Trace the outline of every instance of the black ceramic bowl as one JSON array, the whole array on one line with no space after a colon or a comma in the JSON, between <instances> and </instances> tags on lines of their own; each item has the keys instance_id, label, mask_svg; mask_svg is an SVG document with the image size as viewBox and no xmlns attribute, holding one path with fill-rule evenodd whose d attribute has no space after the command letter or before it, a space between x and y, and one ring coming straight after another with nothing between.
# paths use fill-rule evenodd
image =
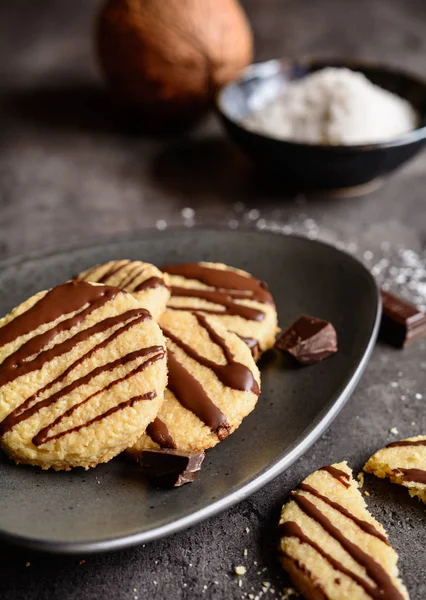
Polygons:
<instances>
[{"instance_id":1,"label":"black ceramic bowl","mask_svg":"<svg viewBox=\"0 0 426 600\"><path fill-rule=\"evenodd\" d=\"M302 189L347 189L367 190L379 185L383 178L415 155L426 144L426 82L408 74L385 67L361 62L340 60L332 61L309 60L297 62L280 59L252 65L245 70L240 78L224 86L217 95L216 105L228 133L244 152L258 165L279 174L286 186ZM242 123L248 113L269 102L283 91L289 82L328 66L345 67L364 73L372 82L408 100L420 114L418 128L391 141L372 144L347 146L339 145L319 145L281 140L249 130Z\"/></svg>"}]
</instances>

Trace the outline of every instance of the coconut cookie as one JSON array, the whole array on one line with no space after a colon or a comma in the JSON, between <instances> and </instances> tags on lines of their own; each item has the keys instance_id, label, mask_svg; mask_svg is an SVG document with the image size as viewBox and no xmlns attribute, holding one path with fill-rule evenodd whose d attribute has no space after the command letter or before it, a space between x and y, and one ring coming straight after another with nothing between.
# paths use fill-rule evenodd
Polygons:
<instances>
[{"instance_id":1,"label":"coconut cookie","mask_svg":"<svg viewBox=\"0 0 426 600\"><path fill-rule=\"evenodd\" d=\"M283 507L280 522L280 553L282 565L289 573L294 583L307 599L318 600L382 600L408 600L408 593L398 577L397 555L394 549L390 546L383 526L369 514L364 500L345 461L319 470L310 475L291 495L290 501Z\"/></svg>"},{"instance_id":2,"label":"coconut cookie","mask_svg":"<svg viewBox=\"0 0 426 600\"><path fill-rule=\"evenodd\" d=\"M137 298L141 305L151 313L155 320L158 320L165 309L170 296L170 292L166 280L166 276L161 271L151 264L138 261L122 260L118 260L95 266L83 272L76 276L75 280L84 281L95 282L117 287L131 293Z\"/></svg>"},{"instance_id":3,"label":"coconut cookie","mask_svg":"<svg viewBox=\"0 0 426 600\"><path fill-rule=\"evenodd\" d=\"M59 470L77 466L89 467L109 460L135 441L155 417L163 400L167 377L165 342L159 326L132 295L114 287L72 281L31 297L0 321L0 431L1 447L18 463L26 463Z\"/></svg>"},{"instance_id":4,"label":"coconut cookie","mask_svg":"<svg viewBox=\"0 0 426 600\"><path fill-rule=\"evenodd\" d=\"M256 279L246 272L220 263L201 262L165 266L162 270L169 275L172 296L168 304L168 309L177 309L189 311L195 311L200 314L213 315L230 331L234 332L248 344L257 360L264 351L274 346L277 329L277 315L273 299L264 282Z\"/></svg>"},{"instance_id":5,"label":"coconut cookie","mask_svg":"<svg viewBox=\"0 0 426 600\"><path fill-rule=\"evenodd\" d=\"M156 419L148 428L146 433L128 452L138 455L142 449L156 447L176 448L180 450L200 451L213 446L224 439L240 425L243 418L254 409L260 390L260 375L249 348L237 335L231 333L216 320L208 316L182 311L166 310L160 323L167 341L169 377L168 386L165 393L165 401Z\"/></svg>"},{"instance_id":6,"label":"coconut cookie","mask_svg":"<svg viewBox=\"0 0 426 600\"><path fill-rule=\"evenodd\" d=\"M368 461L364 467L365 471L373 474L381 478L387 477L394 483L402 485L408 489L411 496L416 496L421 500L426 503L426 436L417 436L392 443L374 454Z\"/></svg>"}]
</instances>

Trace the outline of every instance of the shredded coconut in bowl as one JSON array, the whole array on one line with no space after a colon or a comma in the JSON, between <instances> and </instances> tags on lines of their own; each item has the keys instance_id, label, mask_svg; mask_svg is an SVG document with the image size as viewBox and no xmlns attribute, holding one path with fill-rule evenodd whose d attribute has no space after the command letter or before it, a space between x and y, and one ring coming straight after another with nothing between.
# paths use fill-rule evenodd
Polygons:
<instances>
[{"instance_id":1,"label":"shredded coconut in bowl","mask_svg":"<svg viewBox=\"0 0 426 600\"><path fill-rule=\"evenodd\" d=\"M417 114L409 102L369 81L363 74L344 68L330 68L320 70L301 79L290 82L284 92L270 103L248 115L244 123L251 130L281 139L316 144L351 145L389 141L416 128L419 119Z\"/></svg>"}]
</instances>

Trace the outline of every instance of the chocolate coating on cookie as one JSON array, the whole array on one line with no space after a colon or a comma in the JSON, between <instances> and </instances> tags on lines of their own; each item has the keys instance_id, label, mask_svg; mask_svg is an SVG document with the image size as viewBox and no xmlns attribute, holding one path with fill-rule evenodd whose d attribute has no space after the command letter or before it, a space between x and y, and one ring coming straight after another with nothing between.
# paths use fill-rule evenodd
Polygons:
<instances>
[{"instance_id":1,"label":"chocolate coating on cookie","mask_svg":"<svg viewBox=\"0 0 426 600\"><path fill-rule=\"evenodd\" d=\"M152 421L162 401L166 382L166 358L164 339L159 328L148 311L140 306L133 296L114 287L73 281L32 297L0 322L0 433L2 446L16 461L61 469L77 466L88 466L107 460L126 447L129 437L136 438L142 427ZM109 426L113 432L108 436Z\"/></svg>"},{"instance_id":2,"label":"chocolate coating on cookie","mask_svg":"<svg viewBox=\"0 0 426 600\"><path fill-rule=\"evenodd\" d=\"M154 318L158 320L165 309L170 293L166 280L166 276L152 264L139 261L123 260L118 260L94 266L76 276L74 280L81 281L85 281L104 284L117 287L133 294L137 298L141 305L149 310Z\"/></svg>"},{"instance_id":3,"label":"chocolate coating on cookie","mask_svg":"<svg viewBox=\"0 0 426 600\"><path fill-rule=\"evenodd\" d=\"M220 263L184 263L164 266L163 271L168 274L171 287L171 298L168 304L168 309L184 310L217 317L224 326L238 335L250 345L257 360L262 353L273 345L277 328L277 317L274 301L265 283L253 277L248 273Z\"/></svg>"},{"instance_id":4,"label":"chocolate coating on cookie","mask_svg":"<svg viewBox=\"0 0 426 600\"><path fill-rule=\"evenodd\" d=\"M392 482L403 486L407 488L411 496L415 496L426 503L426 436L418 436L394 442L376 452L369 460L364 467L364 470L381 478L389 478Z\"/></svg>"},{"instance_id":5,"label":"chocolate coating on cookie","mask_svg":"<svg viewBox=\"0 0 426 600\"><path fill-rule=\"evenodd\" d=\"M225 329L212 317L178 310L166 312L161 322L167 345L169 374L168 387L165 394L165 402L155 422L149 426L147 432L129 452L138 455L144 448L156 446L198 451L208 448L223 440L238 427L242 420L254 407L260 392L259 373L249 349L239 337Z\"/></svg>"},{"instance_id":6,"label":"chocolate coating on cookie","mask_svg":"<svg viewBox=\"0 0 426 600\"><path fill-rule=\"evenodd\" d=\"M309 599L317 599L319 589L321 596L330 600L337 600L341 598L362 599L367 597L376 600L387 598L391 600L408 600L408 593L398 577L396 552L391 548L382 526L368 513L365 502L345 462L314 472L291 495L290 501L283 507L279 528L281 536L280 553L282 563L301 592ZM347 477L335 477L340 473L345 473ZM350 485L342 485L343 481Z\"/></svg>"}]
</instances>

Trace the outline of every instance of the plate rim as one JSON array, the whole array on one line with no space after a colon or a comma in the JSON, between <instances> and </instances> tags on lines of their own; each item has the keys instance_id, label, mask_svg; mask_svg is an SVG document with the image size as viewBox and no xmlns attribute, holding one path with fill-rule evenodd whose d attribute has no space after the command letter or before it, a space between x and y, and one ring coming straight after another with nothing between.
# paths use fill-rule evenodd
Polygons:
<instances>
[{"instance_id":1,"label":"plate rim","mask_svg":"<svg viewBox=\"0 0 426 600\"><path fill-rule=\"evenodd\" d=\"M222 225L211 227L203 225L189 228L180 226L171 227L163 231L153 228L147 228L128 234L113 236L101 236L89 244L67 243L36 250L10 257L0 261L0 271L31 260L40 260L56 254L75 251L85 251L111 243L136 241L146 234L159 236L174 233L187 233L193 230L209 232L224 231L235 233L241 232L268 237L295 238L309 245L320 245L325 246L338 254L343 254L356 268L364 273L376 289L376 308L374 320L370 330L368 343L356 369L335 401L327 405L300 435L289 452L261 474L238 489L222 498L198 510L171 522L147 531L101 540L79 542L59 541L46 538L18 535L0 529L0 541L26 549L48 553L72 555L111 551L127 548L156 540L184 530L220 513L245 499L263 487L287 469L311 447L330 425L348 400L358 384L372 354L378 335L382 310L382 303L378 286L373 276L360 260L333 245L321 240L312 240L303 235L285 234L264 230L260 231L249 226L239 227L236 231Z\"/></svg>"}]
</instances>

